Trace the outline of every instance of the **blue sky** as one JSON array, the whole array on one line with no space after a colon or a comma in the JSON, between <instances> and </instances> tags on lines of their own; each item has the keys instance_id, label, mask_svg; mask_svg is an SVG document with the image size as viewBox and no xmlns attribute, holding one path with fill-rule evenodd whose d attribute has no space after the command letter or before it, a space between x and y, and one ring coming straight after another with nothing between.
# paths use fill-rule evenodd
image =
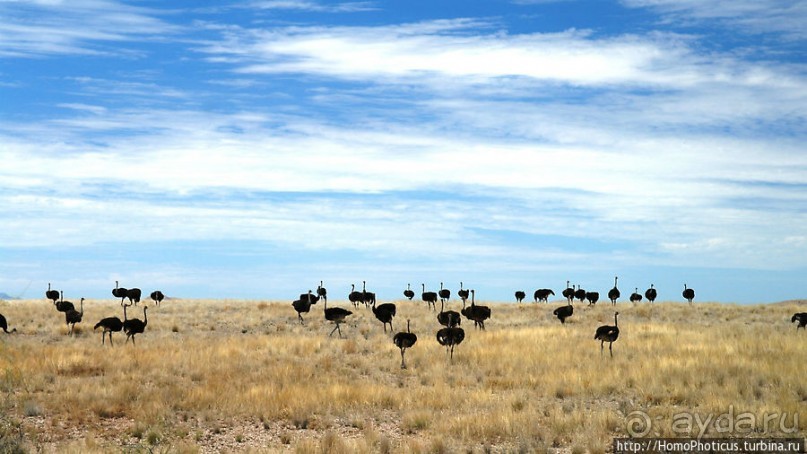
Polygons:
<instances>
[{"instance_id":1,"label":"blue sky","mask_svg":"<svg viewBox=\"0 0 807 454\"><path fill-rule=\"evenodd\" d=\"M114 281L179 297L291 299L323 280L332 295L345 298L351 284L363 281L383 299L398 299L406 284L474 288L482 300L511 300L514 290L562 289L567 281L605 293L619 274L623 296L654 283L662 300L680 300L684 282L696 289L698 300L756 303L807 297L807 45L807 2L776 0L583 0L326 2L296 0L215 2L23 1L0 0L0 290L15 296L39 298L49 282L73 297L109 297Z\"/></svg>"}]
</instances>

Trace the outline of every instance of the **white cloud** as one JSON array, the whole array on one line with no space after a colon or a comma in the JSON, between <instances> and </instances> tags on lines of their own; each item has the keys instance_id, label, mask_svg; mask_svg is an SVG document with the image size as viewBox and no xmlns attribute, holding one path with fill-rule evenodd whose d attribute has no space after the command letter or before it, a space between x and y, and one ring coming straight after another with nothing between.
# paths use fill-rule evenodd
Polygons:
<instances>
[{"instance_id":1,"label":"white cloud","mask_svg":"<svg viewBox=\"0 0 807 454\"><path fill-rule=\"evenodd\" d=\"M324 4L320 2L305 0L266 0L262 1L253 1L247 4L250 7L260 9L297 10L313 12L340 13L368 11L372 11L377 9L372 2L349 2L333 3L329 2Z\"/></svg>"}]
</instances>

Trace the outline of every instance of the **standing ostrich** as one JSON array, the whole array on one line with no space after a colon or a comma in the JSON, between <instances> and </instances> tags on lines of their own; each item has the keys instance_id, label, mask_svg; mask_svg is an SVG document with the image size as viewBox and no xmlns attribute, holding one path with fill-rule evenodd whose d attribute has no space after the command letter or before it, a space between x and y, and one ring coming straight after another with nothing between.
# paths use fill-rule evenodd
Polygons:
<instances>
[{"instance_id":1,"label":"standing ostrich","mask_svg":"<svg viewBox=\"0 0 807 454\"><path fill-rule=\"evenodd\" d=\"M317 289L317 296L324 301L328 300L327 299L327 292L326 288L324 288L322 279Z\"/></svg>"},{"instance_id":2,"label":"standing ostrich","mask_svg":"<svg viewBox=\"0 0 807 454\"><path fill-rule=\"evenodd\" d=\"M695 296L695 293L693 289L689 288L688 289L686 284L684 284L684 289L682 293L682 296L691 304Z\"/></svg>"},{"instance_id":3,"label":"standing ostrich","mask_svg":"<svg viewBox=\"0 0 807 454\"><path fill-rule=\"evenodd\" d=\"M72 302L63 300L63 291L60 291L60 301L56 302L55 303L55 304L57 311L67 313L67 312L75 309L75 308Z\"/></svg>"},{"instance_id":4,"label":"standing ostrich","mask_svg":"<svg viewBox=\"0 0 807 454\"><path fill-rule=\"evenodd\" d=\"M565 319L572 316L574 312L574 308L571 303L571 301L567 301L567 305L556 308L552 313L559 319L562 324L565 324Z\"/></svg>"},{"instance_id":5,"label":"standing ostrich","mask_svg":"<svg viewBox=\"0 0 807 454\"><path fill-rule=\"evenodd\" d=\"M792 316L791 321L792 322L798 322L797 329L801 328L805 328L807 325L807 312L803 313L796 313Z\"/></svg>"},{"instance_id":6,"label":"standing ostrich","mask_svg":"<svg viewBox=\"0 0 807 454\"><path fill-rule=\"evenodd\" d=\"M630 302L635 303L640 302L642 299L642 295L638 293L638 288L639 287L635 288L635 292L631 294L629 298Z\"/></svg>"},{"instance_id":7,"label":"standing ostrich","mask_svg":"<svg viewBox=\"0 0 807 454\"><path fill-rule=\"evenodd\" d=\"M300 293L299 300L303 300L307 301L311 304L316 304L319 300L320 296L314 296L312 290L309 290L307 293L301 294Z\"/></svg>"},{"instance_id":8,"label":"standing ostrich","mask_svg":"<svg viewBox=\"0 0 807 454\"><path fill-rule=\"evenodd\" d=\"M103 327L102 338L102 345L104 345L105 341L106 334L109 333L109 337L111 346L113 346L112 336L112 332L120 332L123 328L123 322L117 317L113 316L101 320L94 326L94 330L99 327Z\"/></svg>"},{"instance_id":9,"label":"standing ostrich","mask_svg":"<svg viewBox=\"0 0 807 454\"><path fill-rule=\"evenodd\" d=\"M430 307L434 310L436 310L436 304L438 297L437 292L426 292L425 288L425 284L422 283L422 290L423 288L422 296L422 300Z\"/></svg>"},{"instance_id":10,"label":"standing ostrich","mask_svg":"<svg viewBox=\"0 0 807 454\"><path fill-rule=\"evenodd\" d=\"M348 310L339 307L329 308L327 306L327 299L324 303L324 313L325 319L329 321L334 322L336 326L329 335L330 338L334 331L338 331L341 339L342 335L340 325L344 321L346 317L352 314L352 312Z\"/></svg>"},{"instance_id":11,"label":"standing ostrich","mask_svg":"<svg viewBox=\"0 0 807 454\"><path fill-rule=\"evenodd\" d=\"M526 293L523 291L516 291L515 294L515 298L517 302L517 303L521 303L526 296Z\"/></svg>"},{"instance_id":12,"label":"standing ostrich","mask_svg":"<svg viewBox=\"0 0 807 454\"><path fill-rule=\"evenodd\" d=\"M460 298L464 309L466 301L469 297L469 290L467 289L463 289L463 282L460 283L460 288L457 293Z\"/></svg>"},{"instance_id":13,"label":"standing ostrich","mask_svg":"<svg viewBox=\"0 0 807 454\"><path fill-rule=\"evenodd\" d=\"M141 290L138 288L132 288L126 290L126 298L128 298L130 302L130 303L134 303L135 307L138 302L140 302L141 296Z\"/></svg>"},{"instance_id":14,"label":"standing ostrich","mask_svg":"<svg viewBox=\"0 0 807 454\"><path fill-rule=\"evenodd\" d=\"M536 303L542 301L547 304L549 295L555 295L552 289L539 289L534 292L534 299Z\"/></svg>"},{"instance_id":15,"label":"standing ostrich","mask_svg":"<svg viewBox=\"0 0 807 454\"><path fill-rule=\"evenodd\" d=\"M609 342L609 350L612 358L613 356L612 347L612 343L617 340L619 335L619 331L617 317L620 313L616 311L614 316L615 322L614 326L604 325L597 328L594 339L597 340L601 340L601 354L604 347L604 342Z\"/></svg>"},{"instance_id":16,"label":"standing ostrich","mask_svg":"<svg viewBox=\"0 0 807 454\"><path fill-rule=\"evenodd\" d=\"M4 332L8 334L13 333L17 331L16 328L15 328L10 331L8 331L8 326L6 318L1 314L0 315L0 327Z\"/></svg>"},{"instance_id":17,"label":"standing ostrich","mask_svg":"<svg viewBox=\"0 0 807 454\"><path fill-rule=\"evenodd\" d=\"M115 280L115 287L112 291L113 296L117 298L121 298L121 303L122 307L124 305L124 301L127 295L127 289L125 288L119 287L119 281Z\"/></svg>"},{"instance_id":18,"label":"standing ostrich","mask_svg":"<svg viewBox=\"0 0 807 454\"><path fill-rule=\"evenodd\" d=\"M126 342L128 343L130 337L134 345L136 345L135 340L135 335L140 334L144 332L147 326L147 314L146 312L148 308L147 305L143 307L144 316L144 320L142 321L138 319L127 319L126 308L132 305L132 303L124 306L124 316L123 329L127 336Z\"/></svg>"},{"instance_id":19,"label":"standing ostrich","mask_svg":"<svg viewBox=\"0 0 807 454\"><path fill-rule=\"evenodd\" d=\"M562 291L562 296L563 296L569 301L570 301L574 298L574 294L575 290L573 287L569 287L570 280L567 280L566 288Z\"/></svg>"},{"instance_id":20,"label":"standing ostrich","mask_svg":"<svg viewBox=\"0 0 807 454\"><path fill-rule=\"evenodd\" d=\"M414 291L411 290L411 287L409 283L407 285L407 289L403 291L404 296L410 300L410 301L414 298L415 294Z\"/></svg>"},{"instance_id":21,"label":"standing ostrich","mask_svg":"<svg viewBox=\"0 0 807 454\"><path fill-rule=\"evenodd\" d=\"M47 299L51 300L54 304L59 300L60 296L60 292L56 290L51 290L51 283L48 283L48 289L45 294Z\"/></svg>"},{"instance_id":22,"label":"standing ostrich","mask_svg":"<svg viewBox=\"0 0 807 454\"><path fill-rule=\"evenodd\" d=\"M574 293L574 297L580 301L581 303L585 300L586 296L586 292L578 283L577 289Z\"/></svg>"},{"instance_id":23,"label":"standing ostrich","mask_svg":"<svg viewBox=\"0 0 807 454\"><path fill-rule=\"evenodd\" d=\"M385 334L386 332L386 325L389 324L391 333L393 330L392 321L396 313L396 308L395 304L391 303L385 303L380 305L376 308L376 302L377 301L373 300L372 310L376 318L383 323L384 329Z\"/></svg>"},{"instance_id":24,"label":"standing ostrich","mask_svg":"<svg viewBox=\"0 0 807 454\"><path fill-rule=\"evenodd\" d=\"M158 307L165 297L163 293L159 290L154 290L156 291L151 292L150 297Z\"/></svg>"},{"instance_id":25,"label":"standing ostrich","mask_svg":"<svg viewBox=\"0 0 807 454\"><path fill-rule=\"evenodd\" d=\"M83 312L83 303L85 299L82 297L80 301L80 311L77 311L74 309L65 312L65 319L67 325L71 325L68 335L73 335L74 331L75 324L82 322Z\"/></svg>"},{"instance_id":26,"label":"standing ostrich","mask_svg":"<svg viewBox=\"0 0 807 454\"><path fill-rule=\"evenodd\" d=\"M312 304L314 304L312 292L309 290L308 294L301 295L300 299L296 300L291 303L293 307L298 314L299 319L301 324L305 324L301 314L304 313L308 313Z\"/></svg>"},{"instance_id":27,"label":"standing ostrich","mask_svg":"<svg viewBox=\"0 0 807 454\"><path fill-rule=\"evenodd\" d=\"M475 305L475 290L470 290L471 296L471 305L461 311L464 316L474 322L475 326L485 330L484 321L491 317L491 309L486 306L481 306Z\"/></svg>"},{"instance_id":28,"label":"standing ostrich","mask_svg":"<svg viewBox=\"0 0 807 454\"><path fill-rule=\"evenodd\" d=\"M447 327L439 330L436 334L437 342L446 347L448 354L450 351L450 358L453 362L453 351L455 346L461 344L465 337L465 333L463 329L459 327Z\"/></svg>"},{"instance_id":29,"label":"standing ostrich","mask_svg":"<svg viewBox=\"0 0 807 454\"><path fill-rule=\"evenodd\" d=\"M593 305L597 304L596 303L599 299L599 293L597 292L586 292L586 298L589 302L589 306Z\"/></svg>"},{"instance_id":30,"label":"standing ostrich","mask_svg":"<svg viewBox=\"0 0 807 454\"><path fill-rule=\"evenodd\" d=\"M616 304L617 300L620 296L620 292L617 286L618 276L615 276L615 284L613 288L608 292L608 297L611 301L613 306Z\"/></svg>"},{"instance_id":31,"label":"standing ostrich","mask_svg":"<svg viewBox=\"0 0 807 454\"><path fill-rule=\"evenodd\" d=\"M449 328L457 326L461 324L461 317L459 312L453 311L444 311L444 303L445 302L441 301L441 310L437 316L438 323Z\"/></svg>"},{"instance_id":32,"label":"standing ostrich","mask_svg":"<svg viewBox=\"0 0 807 454\"><path fill-rule=\"evenodd\" d=\"M374 292L370 292L366 291L366 281L363 281L362 299L366 307L369 307L375 305L376 299L376 295Z\"/></svg>"},{"instance_id":33,"label":"standing ostrich","mask_svg":"<svg viewBox=\"0 0 807 454\"><path fill-rule=\"evenodd\" d=\"M445 300L446 301L450 299L450 295L451 293L449 289L447 289L443 288L443 282L441 282L440 285L440 289L438 293L439 296L441 300Z\"/></svg>"},{"instance_id":34,"label":"standing ostrich","mask_svg":"<svg viewBox=\"0 0 807 454\"><path fill-rule=\"evenodd\" d=\"M652 283L650 287L650 288L646 290L645 295L645 296L650 303L653 303L657 297L657 292Z\"/></svg>"},{"instance_id":35,"label":"standing ostrich","mask_svg":"<svg viewBox=\"0 0 807 454\"><path fill-rule=\"evenodd\" d=\"M355 285L351 283L351 291L348 296L349 301L353 304L354 308L358 308L358 303L363 301L362 297L363 299L362 293L355 290Z\"/></svg>"},{"instance_id":36,"label":"standing ostrich","mask_svg":"<svg viewBox=\"0 0 807 454\"><path fill-rule=\"evenodd\" d=\"M410 331L410 321L411 320L407 319L407 332L399 332L394 335L393 340L394 344L400 349L402 358L401 369L406 369L405 358L405 353L406 349L412 347L417 341L417 336Z\"/></svg>"}]
</instances>

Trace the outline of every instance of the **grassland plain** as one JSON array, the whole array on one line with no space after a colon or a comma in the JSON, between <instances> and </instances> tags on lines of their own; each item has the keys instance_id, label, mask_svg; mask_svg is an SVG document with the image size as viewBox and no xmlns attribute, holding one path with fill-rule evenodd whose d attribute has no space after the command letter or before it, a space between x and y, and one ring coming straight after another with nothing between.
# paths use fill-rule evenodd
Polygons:
<instances>
[{"instance_id":1,"label":"grassland plain","mask_svg":"<svg viewBox=\"0 0 807 454\"><path fill-rule=\"evenodd\" d=\"M419 302L399 301L394 331L404 330L407 317L420 340L407 353L408 370L400 369L400 353L369 310L338 301L328 303L355 310L342 329L346 338L327 337L333 326L324 320L321 303L314 306L301 326L289 302L218 300L168 300L158 307L149 304L148 328L133 347L120 332L113 335L115 346L101 346L101 332L91 327L104 316L123 316L121 306L113 300L85 300L84 320L70 339L62 314L44 300L0 302L0 311L19 332L0 337L0 451L89 452L376 452L608 452L612 438L646 430L634 420L637 414L649 419L648 436L805 436L807 421L807 334L790 323L791 314L805 310L804 302L746 306L712 303L619 303L621 335L611 358L592 337L597 326L613 323L613 305L579 306L564 326L552 317L552 310L563 303L533 304L488 303L494 312L485 332L475 330L469 321L462 322L467 334L451 362L433 336L439 327L434 313ZM744 424L726 428L727 420L745 416ZM140 306L129 311L129 316L143 318Z\"/></svg>"}]
</instances>

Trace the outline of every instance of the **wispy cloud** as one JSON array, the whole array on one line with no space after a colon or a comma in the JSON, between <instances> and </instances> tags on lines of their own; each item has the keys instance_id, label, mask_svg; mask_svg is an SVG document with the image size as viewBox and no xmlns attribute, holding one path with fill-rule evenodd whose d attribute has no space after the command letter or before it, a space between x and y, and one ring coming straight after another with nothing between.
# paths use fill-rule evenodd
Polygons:
<instances>
[{"instance_id":1,"label":"wispy cloud","mask_svg":"<svg viewBox=\"0 0 807 454\"><path fill-rule=\"evenodd\" d=\"M362 1L364 2L329 2L325 3L307 0L265 0L261 1L253 1L246 4L250 7L260 9L295 10L314 12L337 13L345 13L378 10L374 2Z\"/></svg>"}]
</instances>

